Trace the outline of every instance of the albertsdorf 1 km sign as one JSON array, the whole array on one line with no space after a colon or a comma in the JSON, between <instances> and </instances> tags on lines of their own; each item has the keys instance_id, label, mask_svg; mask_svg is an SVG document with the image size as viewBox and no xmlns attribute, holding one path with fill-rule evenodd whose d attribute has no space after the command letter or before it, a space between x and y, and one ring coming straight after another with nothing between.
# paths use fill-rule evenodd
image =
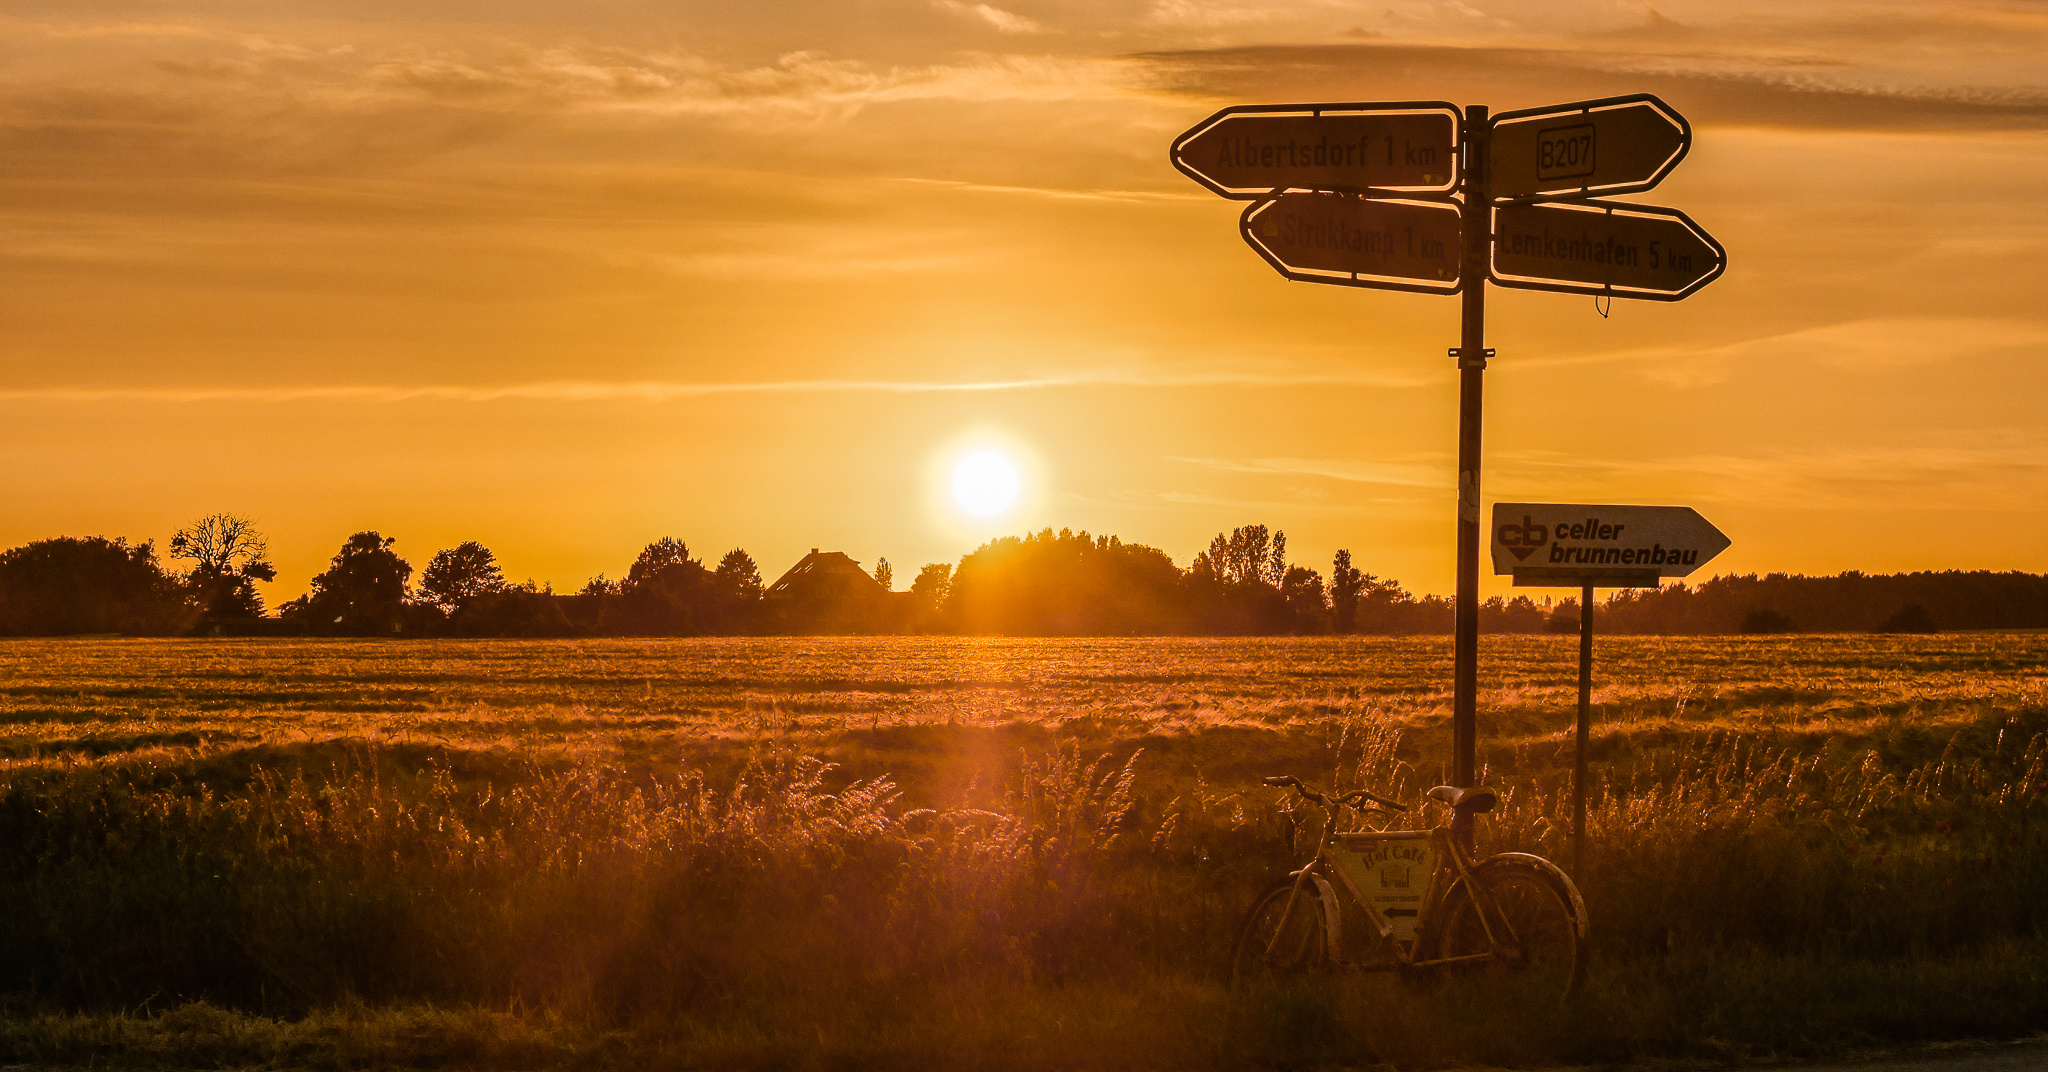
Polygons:
<instances>
[{"instance_id":1,"label":"albertsdorf 1 km sign","mask_svg":"<svg viewBox=\"0 0 2048 1072\"><path fill-rule=\"evenodd\" d=\"M1502 502L1493 506L1491 556L1496 575L1512 575L1516 585L1553 586L1654 587L1662 577L1686 577L1731 545L1730 540L1690 506L1606 505Z\"/></svg>"},{"instance_id":2,"label":"albertsdorf 1 km sign","mask_svg":"<svg viewBox=\"0 0 2048 1072\"><path fill-rule=\"evenodd\" d=\"M1170 158L1176 168L1223 197L1245 200L1258 199L1287 188L1339 191L1385 190L1449 194L1458 181L1460 112L1444 102L1386 102L1367 104L1270 105L1236 107L1220 111L1181 135L1171 146Z\"/></svg>"}]
</instances>

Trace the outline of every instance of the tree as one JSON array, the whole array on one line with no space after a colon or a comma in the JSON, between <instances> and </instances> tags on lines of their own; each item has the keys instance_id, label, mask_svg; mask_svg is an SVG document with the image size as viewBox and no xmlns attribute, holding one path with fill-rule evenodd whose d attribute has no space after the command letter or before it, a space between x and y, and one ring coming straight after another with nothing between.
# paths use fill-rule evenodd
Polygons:
<instances>
[{"instance_id":1,"label":"tree","mask_svg":"<svg viewBox=\"0 0 2048 1072\"><path fill-rule=\"evenodd\" d=\"M407 585L414 568L391 549L396 539L384 537L374 531L363 531L350 536L332 561L328 570L312 579L309 593L280 607L281 616L308 619L317 631L359 635L387 634L399 631L405 619Z\"/></svg>"},{"instance_id":2,"label":"tree","mask_svg":"<svg viewBox=\"0 0 2048 1072\"><path fill-rule=\"evenodd\" d=\"M455 547L436 552L421 575L420 592L447 614L454 614L469 606L480 597L506 590L506 581L492 551L475 541L467 541Z\"/></svg>"},{"instance_id":3,"label":"tree","mask_svg":"<svg viewBox=\"0 0 2048 1072\"><path fill-rule=\"evenodd\" d=\"M1355 631L1357 622L1357 606L1362 587L1363 573L1351 565L1351 556L1348 549L1340 549L1335 552L1329 590L1330 601L1334 622L1334 632L1348 634Z\"/></svg>"},{"instance_id":4,"label":"tree","mask_svg":"<svg viewBox=\"0 0 2048 1072\"><path fill-rule=\"evenodd\" d=\"M665 536L642 549L621 586L626 628L633 632L651 635L691 635L700 631L699 613L706 600L709 574L681 540Z\"/></svg>"},{"instance_id":5,"label":"tree","mask_svg":"<svg viewBox=\"0 0 2048 1072\"><path fill-rule=\"evenodd\" d=\"M1162 551L1110 537L1047 529L1023 538L1008 537L992 540L963 558L947 582L945 615L955 628L970 634L1051 635L1158 634L1185 631L1180 572ZM945 576L926 569L935 582Z\"/></svg>"},{"instance_id":6,"label":"tree","mask_svg":"<svg viewBox=\"0 0 2048 1072\"><path fill-rule=\"evenodd\" d=\"M64 537L38 541L0 553L0 633L19 635L55 635L104 632L150 635L174 633L189 627L196 612L180 582L159 566L151 543L132 546L122 539Z\"/></svg>"},{"instance_id":7,"label":"tree","mask_svg":"<svg viewBox=\"0 0 2048 1072\"><path fill-rule=\"evenodd\" d=\"M711 601L712 607L710 624L720 632L737 633L752 633L759 622L764 586L756 563L742 548L733 548L724 555L710 577Z\"/></svg>"},{"instance_id":8,"label":"tree","mask_svg":"<svg viewBox=\"0 0 2048 1072\"><path fill-rule=\"evenodd\" d=\"M893 591L893 569L888 560L884 557L878 559L872 575L884 591Z\"/></svg>"},{"instance_id":9,"label":"tree","mask_svg":"<svg viewBox=\"0 0 2048 1072\"><path fill-rule=\"evenodd\" d=\"M254 618L263 615L263 603L254 582L275 580L275 567L267 559L267 541L251 520L228 512L207 516L175 532L169 544L169 557L194 563L184 582L205 616L224 618Z\"/></svg>"},{"instance_id":10,"label":"tree","mask_svg":"<svg viewBox=\"0 0 2048 1072\"><path fill-rule=\"evenodd\" d=\"M1313 569L1296 565L1286 569L1280 588L1288 610L1294 619L1296 633L1321 633L1327 631L1328 606L1322 577Z\"/></svg>"},{"instance_id":11,"label":"tree","mask_svg":"<svg viewBox=\"0 0 2048 1072\"><path fill-rule=\"evenodd\" d=\"M948 563L933 563L923 566L911 586L910 590L921 612L936 613L946 600L952 578L953 566Z\"/></svg>"},{"instance_id":12,"label":"tree","mask_svg":"<svg viewBox=\"0 0 2048 1072\"><path fill-rule=\"evenodd\" d=\"M1227 535L1218 534L1192 564L1185 580L1196 610L1192 626L1202 632L1230 635L1259 635L1289 632L1296 628L1282 592L1286 574L1284 533L1273 533L1264 525L1240 526Z\"/></svg>"}]
</instances>

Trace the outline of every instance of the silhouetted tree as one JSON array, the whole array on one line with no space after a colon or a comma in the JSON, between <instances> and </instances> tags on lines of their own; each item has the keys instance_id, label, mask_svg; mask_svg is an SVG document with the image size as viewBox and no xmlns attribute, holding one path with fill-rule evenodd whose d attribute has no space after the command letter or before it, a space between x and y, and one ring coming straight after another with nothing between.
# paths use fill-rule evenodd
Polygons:
<instances>
[{"instance_id":1,"label":"silhouetted tree","mask_svg":"<svg viewBox=\"0 0 2048 1072\"><path fill-rule=\"evenodd\" d=\"M1495 634L1525 634L1546 632L1549 625L1550 615L1528 595L1516 595L1510 598L1496 596L1483 601L1479 608L1479 628L1482 633Z\"/></svg>"},{"instance_id":2,"label":"silhouetted tree","mask_svg":"<svg viewBox=\"0 0 2048 1072\"><path fill-rule=\"evenodd\" d=\"M1362 588L1363 574L1352 566L1349 549L1340 549L1335 552L1329 590L1334 632L1348 634L1356 631L1358 599Z\"/></svg>"},{"instance_id":3,"label":"silhouetted tree","mask_svg":"<svg viewBox=\"0 0 2048 1072\"><path fill-rule=\"evenodd\" d=\"M1184 581L1193 610L1193 620L1188 624L1194 631L1230 635L1289 633L1295 627L1281 588L1286 575L1284 533L1271 534L1264 525L1241 526L1227 534L1218 534L1192 564Z\"/></svg>"},{"instance_id":4,"label":"silhouetted tree","mask_svg":"<svg viewBox=\"0 0 2048 1072\"><path fill-rule=\"evenodd\" d=\"M448 614L456 614L480 597L505 590L507 585L493 552L476 541L467 541L457 546L436 552L421 575L420 589L423 596Z\"/></svg>"},{"instance_id":5,"label":"silhouetted tree","mask_svg":"<svg viewBox=\"0 0 2048 1072\"><path fill-rule=\"evenodd\" d=\"M1792 632L1795 625L1787 615L1772 609L1760 609L1748 613L1744 618L1739 631L1745 634L1778 634Z\"/></svg>"},{"instance_id":6,"label":"silhouetted tree","mask_svg":"<svg viewBox=\"0 0 2048 1072\"><path fill-rule=\"evenodd\" d=\"M908 583L911 596L911 623L921 631L938 627L938 617L946 602L946 592L952 588L952 564L948 562L928 562L923 570L918 570L918 579Z\"/></svg>"},{"instance_id":7,"label":"silhouetted tree","mask_svg":"<svg viewBox=\"0 0 2048 1072\"><path fill-rule=\"evenodd\" d=\"M633 563L621 587L621 603L628 632L656 635L694 635L700 631L700 611L706 599L709 575L700 562L690 556L687 546L675 538L665 537L647 545Z\"/></svg>"},{"instance_id":8,"label":"silhouetted tree","mask_svg":"<svg viewBox=\"0 0 2048 1072\"><path fill-rule=\"evenodd\" d=\"M15 635L54 635L107 632L141 635L163 635L182 631L192 624L197 611L180 582L162 569L149 542L133 547L123 539L63 537L32 542L0 553L0 633Z\"/></svg>"},{"instance_id":9,"label":"silhouetted tree","mask_svg":"<svg viewBox=\"0 0 2048 1072\"><path fill-rule=\"evenodd\" d=\"M471 595L449 619L449 631L460 636L550 637L570 635L576 632L550 587L538 585L530 579L522 584L501 584L494 589Z\"/></svg>"},{"instance_id":10,"label":"silhouetted tree","mask_svg":"<svg viewBox=\"0 0 2048 1072\"><path fill-rule=\"evenodd\" d=\"M711 622L707 623L723 633L752 633L758 628L763 592L763 583L756 563L743 549L734 548L723 556L709 579L712 596Z\"/></svg>"},{"instance_id":11,"label":"silhouetted tree","mask_svg":"<svg viewBox=\"0 0 2048 1072\"><path fill-rule=\"evenodd\" d=\"M878 559L872 575L884 591L893 591L893 569L888 560L884 557Z\"/></svg>"},{"instance_id":12,"label":"silhouetted tree","mask_svg":"<svg viewBox=\"0 0 2048 1072\"><path fill-rule=\"evenodd\" d=\"M1911 603L1903 607L1880 624L1878 631L1888 633L1932 633L1940 630L1932 615L1923 604Z\"/></svg>"},{"instance_id":13,"label":"silhouetted tree","mask_svg":"<svg viewBox=\"0 0 2048 1072\"><path fill-rule=\"evenodd\" d=\"M350 536L332 561L328 570L312 579L309 593L280 607L280 616L307 620L315 631L355 635L382 635L400 631L406 619L407 584L414 569L392 549L396 538L387 538L374 531L363 531Z\"/></svg>"},{"instance_id":14,"label":"silhouetted tree","mask_svg":"<svg viewBox=\"0 0 2048 1072\"><path fill-rule=\"evenodd\" d=\"M945 617L955 629L970 634L1053 635L1155 634L1186 631L1178 593L1181 574L1166 554L1152 548L1065 529L1056 534L1050 528L1023 538L1007 537L990 541L962 559L947 585Z\"/></svg>"},{"instance_id":15,"label":"silhouetted tree","mask_svg":"<svg viewBox=\"0 0 2048 1072\"><path fill-rule=\"evenodd\" d=\"M254 618L263 615L263 603L254 582L275 580L275 567L267 559L267 542L250 519L227 513L212 514L174 533L168 547L169 558L193 562L185 581L203 614L219 618Z\"/></svg>"},{"instance_id":16,"label":"silhouetted tree","mask_svg":"<svg viewBox=\"0 0 2048 1072\"><path fill-rule=\"evenodd\" d=\"M1286 607L1294 622L1294 633L1315 634L1327 632L1329 628L1329 609L1321 576L1313 569L1296 565L1286 569L1281 586L1281 591Z\"/></svg>"}]
</instances>

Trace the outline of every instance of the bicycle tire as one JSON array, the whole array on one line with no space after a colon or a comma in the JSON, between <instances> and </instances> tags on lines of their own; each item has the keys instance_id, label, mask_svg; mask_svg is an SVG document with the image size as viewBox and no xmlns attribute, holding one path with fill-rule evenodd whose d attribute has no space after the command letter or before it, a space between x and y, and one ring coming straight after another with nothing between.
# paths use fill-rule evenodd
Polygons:
<instances>
[{"instance_id":1,"label":"bicycle tire","mask_svg":"<svg viewBox=\"0 0 2048 1072\"><path fill-rule=\"evenodd\" d=\"M1256 899L1240 927L1232 950L1229 981L1232 988L1320 969L1327 962L1325 909L1313 880L1307 884L1284 921L1286 933L1281 933L1281 914L1296 881L1292 876L1281 879Z\"/></svg>"},{"instance_id":2,"label":"bicycle tire","mask_svg":"<svg viewBox=\"0 0 2048 1072\"><path fill-rule=\"evenodd\" d=\"M1570 897L1549 872L1528 863L1507 858L1482 861L1470 872L1502 914L1512 934L1513 956L1474 964L1479 970L1523 972L1554 985L1562 998L1580 981L1587 952ZM1470 890L1463 881L1453 886L1437 909L1429 960L1483 954L1494 951Z\"/></svg>"}]
</instances>

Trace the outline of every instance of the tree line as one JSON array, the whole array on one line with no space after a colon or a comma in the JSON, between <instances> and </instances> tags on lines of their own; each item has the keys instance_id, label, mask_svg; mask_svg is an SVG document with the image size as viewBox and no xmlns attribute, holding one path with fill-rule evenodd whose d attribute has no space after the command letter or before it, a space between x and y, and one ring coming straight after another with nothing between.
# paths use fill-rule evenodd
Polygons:
<instances>
[{"instance_id":1,"label":"tree line","mask_svg":"<svg viewBox=\"0 0 2048 1072\"><path fill-rule=\"evenodd\" d=\"M1449 634L1456 616L1450 599L1409 593L1399 582L1359 570L1348 549L1336 551L1328 574L1288 560L1286 533L1255 524L1220 534L1184 569L1157 548L1065 529L990 540L955 563L927 563L901 593L886 558L865 574L841 555L812 556L821 566L769 590L751 556L736 547L709 564L672 536L649 542L617 581L599 574L573 593L505 578L493 551L475 540L435 552L417 572L390 538L372 530L351 534L304 594L269 613L255 583L276 579L264 537L247 517L217 513L175 532L161 561L153 544L100 537L46 539L0 552L0 635L281 634L379 636L691 636L836 632L992 635L1126 635ZM2048 627L2048 578L2031 574L1951 571L1877 576L1733 576L1613 595L1595 610L1602 632L1654 634L1879 631ZM1578 601L1517 596L1487 599L1479 608L1482 633L1576 632Z\"/></svg>"}]
</instances>

